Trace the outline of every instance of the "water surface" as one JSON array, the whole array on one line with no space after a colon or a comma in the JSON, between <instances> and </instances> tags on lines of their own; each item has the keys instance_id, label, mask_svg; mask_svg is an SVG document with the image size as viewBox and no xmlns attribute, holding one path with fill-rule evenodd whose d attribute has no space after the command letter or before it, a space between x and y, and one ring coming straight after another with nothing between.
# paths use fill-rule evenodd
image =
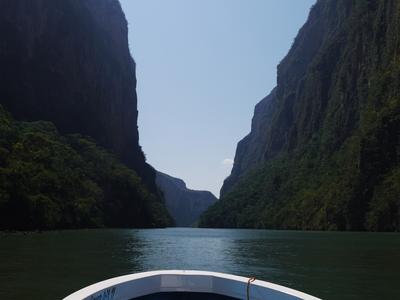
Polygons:
<instances>
[{"instance_id":1,"label":"water surface","mask_svg":"<svg viewBox=\"0 0 400 300\"><path fill-rule=\"evenodd\" d=\"M19 299L46 300L60 299L72 292L89 284L112 277L136 272L160 269L191 269L216 271L257 278L297 289L325 299L399 299L400 291L400 234L392 233L297 232L291 231L216 229L190 229L173 228L169 229L139 230L86 230L34 233L0 233L0 299L15 300Z\"/></svg>"}]
</instances>

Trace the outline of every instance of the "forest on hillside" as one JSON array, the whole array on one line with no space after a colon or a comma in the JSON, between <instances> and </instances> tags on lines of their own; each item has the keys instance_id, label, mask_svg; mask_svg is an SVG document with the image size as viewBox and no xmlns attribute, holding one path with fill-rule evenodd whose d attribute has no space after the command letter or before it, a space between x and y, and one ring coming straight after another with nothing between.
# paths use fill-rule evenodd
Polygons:
<instances>
[{"instance_id":1,"label":"forest on hillside","mask_svg":"<svg viewBox=\"0 0 400 300\"><path fill-rule=\"evenodd\" d=\"M159 197L150 192L135 172L118 161L115 156L97 145L93 139L76 134L61 136L53 123L44 121L28 122L15 121L0 105L0 229L19 230L113 227L163 227L173 224L170 217Z\"/></svg>"}]
</instances>

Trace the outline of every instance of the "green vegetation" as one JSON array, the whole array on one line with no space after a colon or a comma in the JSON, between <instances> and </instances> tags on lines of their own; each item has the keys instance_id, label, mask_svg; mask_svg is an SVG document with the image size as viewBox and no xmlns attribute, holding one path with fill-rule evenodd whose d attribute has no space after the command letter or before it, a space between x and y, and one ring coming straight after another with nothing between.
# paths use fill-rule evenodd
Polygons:
<instances>
[{"instance_id":1,"label":"green vegetation","mask_svg":"<svg viewBox=\"0 0 400 300\"><path fill-rule=\"evenodd\" d=\"M94 141L79 135L61 136L51 122L16 122L0 105L0 229L21 230L72 228L109 227L161 227L171 225L171 220L159 196L150 193L135 172L122 164L111 154L97 146Z\"/></svg>"},{"instance_id":2,"label":"green vegetation","mask_svg":"<svg viewBox=\"0 0 400 300\"><path fill-rule=\"evenodd\" d=\"M328 156L321 155L313 143L303 150L295 153L282 155L269 162L265 166L253 171L246 176L227 194L202 216L200 226L215 227L307 229L308 230L351 230L400 231L400 149L399 145L400 125L400 99L393 101L391 109L385 108L375 114L374 122L368 124L366 133L359 132L348 138L339 150Z\"/></svg>"},{"instance_id":3,"label":"green vegetation","mask_svg":"<svg viewBox=\"0 0 400 300\"><path fill-rule=\"evenodd\" d=\"M267 142L265 155L269 157L265 163L244 173L222 198L202 216L200 226L215 227L279 228L287 229L400 231L400 15L400 1L319 1L311 11L309 20L300 32L290 52L278 68L278 84L274 110ZM307 53L316 53L306 62ZM320 37L322 42L313 49Z\"/></svg>"}]
</instances>

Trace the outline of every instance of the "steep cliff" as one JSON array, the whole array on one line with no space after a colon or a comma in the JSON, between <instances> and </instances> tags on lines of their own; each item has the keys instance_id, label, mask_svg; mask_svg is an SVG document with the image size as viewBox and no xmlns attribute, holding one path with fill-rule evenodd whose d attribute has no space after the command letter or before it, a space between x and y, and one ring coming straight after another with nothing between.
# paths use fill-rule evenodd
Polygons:
<instances>
[{"instance_id":1,"label":"steep cliff","mask_svg":"<svg viewBox=\"0 0 400 300\"><path fill-rule=\"evenodd\" d=\"M231 176L224 183L221 200L203 215L202 226L359 230L400 230L400 98L400 3L396 1L365 0L359 1L327 0L317 2L311 10L308 20L299 32L289 52L279 65L277 72L277 86L271 94L257 105L250 134L239 143Z\"/></svg>"},{"instance_id":2,"label":"steep cliff","mask_svg":"<svg viewBox=\"0 0 400 300\"><path fill-rule=\"evenodd\" d=\"M238 143L236 151L234 164L230 176L224 181L224 185L221 189L221 196L233 186L247 171L255 168L265 162L265 156L264 154L266 150L268 135L272 119L276 97L274 89L271 93L257 104L255 108L251 126L251 132Z\"/></svg>"},{"instance_id":3,"label":"steep cliff","mask_svg":"<svg viewBox=\"0 0 400 300\"><path fill-rule=\"evenodd\" d=\"M0 208L1 216L0 229L40 229L115 226L121 227L149 227L170 225L171 221L155 183L155 170L145 162L145 158L138 141L135 64L129 53L127 34L127 23L118 0L17 0L13 1L0 1L0 100L1 106L0 123Z\"/></svg>"},{"instance_id":4,"label":"steep cliff","mask_svg":"<svg viewBox=\"0 0 400 300\"><path fill-rule=\"evenodd\" d=\"M126 164L137 172L151 189L155 191L155 172L146 162L138 142L135 64L129 53L127 34L127 23L118 0L56 0L52 1L42 0L32 1L26 0L0 1L0 30L2 37L0 48L0 102L16 119L26 121L45 120L53 122L62 134L79 133L90 136L100 145L112 151Z\"/></svg>"},{"instance_id":5,"label":"steep cliff","mask_svg":"<svg viewBox=\"0 0 400 300\"><path fill-rule=\"evenodd\" d=\"M216 198L210 191L203 191L191 190L187 188L185 182L182 180L157 171L156 183L164 195L167 209L171 215L175 222L175 225L181 227L187 227L195 225L200 215L209 207L216 202Z\"/></svg>"}]
</instances>

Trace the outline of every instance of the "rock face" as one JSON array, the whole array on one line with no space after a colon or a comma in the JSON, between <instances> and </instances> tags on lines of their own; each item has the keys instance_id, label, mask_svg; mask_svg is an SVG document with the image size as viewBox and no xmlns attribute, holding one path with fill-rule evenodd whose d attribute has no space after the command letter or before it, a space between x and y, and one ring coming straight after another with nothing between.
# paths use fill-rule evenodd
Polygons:
<instances>
[{"instance_id":1,"label":"rock face","mask_svg":"<svg viewBox=\"0 0 400 300\"><path fill-rule=\"evenodd\" d=\"M230 189L239 179L244 174L249 170L257 168L257 166L262 165L265 161L265 156L264 154L266 150L268 135L272 119L276 97L274 89L270 94L259 102L255 107L253 119L252 118L251 132L238 143L236 151L234 164L230 176L224 181L224 185L221 189L221 195L224 195L226 191Z\"/></svg>"},{"instance_id":2,"label":"rock face","mask_svg":"<svg viewBox=\"0 0 400 300\"><path fill-rule=\"evenodd\" d=\"M182 180L157 171L156 180L157 185L164 194L167 209L176 223L174 224L179 227L189 227L195 225L196 222L201 214L209 207L216 202L216 198L210 191L203 191L191 190L187 188L185 182Z\"/></svg>"},{"instance_id":3,"label":"rock face","mask_svg":"<svg viewBox=\"0 0 400 300\"><path fill-rule=\"evenodd\" d=\"M227 178L221 191L221 200L203 215L201 225L217 227L245 227L311 229L366 230L400 230L400 97L400 65L399 61L400 45L400 3L396 1L364 1L324 0L316 3L311 10L307 22L300 30L288 54L277 67L277 87L256 106L251 132L238 144L232 174Z\"/></svg>"},{"instance_id":4,"label":"rock face","mask_svg":"<svg viewBox=\"0 0 400 300\"><path fill-rule=\"evenodd\" d=\"M42 0L17 0L15 1L1 1L0 6L0 30L2 37L0 45L0 102L16 119L26 121L44 120L53 122L62 134L75 133L91 136L100 145L115 153L119 159L137 172L151 189L155 191L155 172L146 162L138 141L135 64L130 55L127 37L127 24L119 2L115 0L56 0L52 1Z\"/></svg>"}]
</instances>

